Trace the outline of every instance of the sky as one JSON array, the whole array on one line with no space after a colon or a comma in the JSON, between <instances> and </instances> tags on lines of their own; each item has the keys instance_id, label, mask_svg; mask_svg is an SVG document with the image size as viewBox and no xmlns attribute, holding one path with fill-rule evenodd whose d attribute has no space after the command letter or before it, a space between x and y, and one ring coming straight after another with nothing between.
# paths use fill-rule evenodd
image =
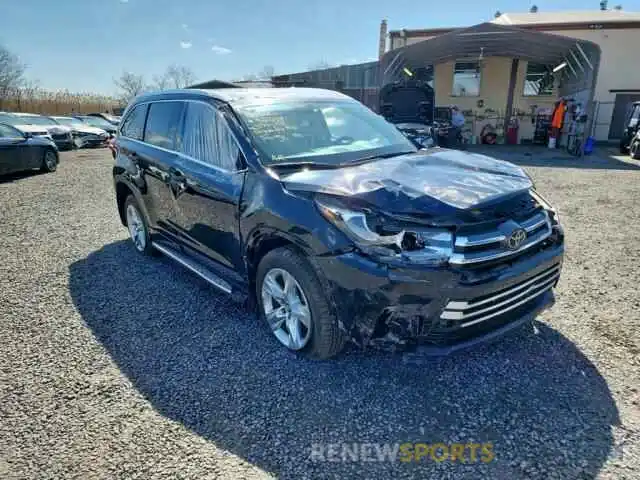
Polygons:
<instances>
[{"instance_id":1,"label":"sky","mask_svg":"<svg viewBox=\"0 0 640 480\"><path fill-rule=\"evenodd\" d=\"M565 0L547 1L495 0L489 3L470 0L429 1L424 0L63 0L0 0L0 43L17 55L27 66L27 78L48 89L66 89L74 92L117 93L113 80L126 71L144 75L148 81L171 65L184 65L194 72L198 81L214 79L230 80L257 73L271 65L277 74L303 71L321 62L335 65L362 62L377 59L380 20L386 17L390 29L468 26L492 19L494 12L526 12L534 2L541 11L599 9L599 0ZM610 7L620 2L626 11L640 11L640 0L610 1Z\"/></svg>"}]
</instances>

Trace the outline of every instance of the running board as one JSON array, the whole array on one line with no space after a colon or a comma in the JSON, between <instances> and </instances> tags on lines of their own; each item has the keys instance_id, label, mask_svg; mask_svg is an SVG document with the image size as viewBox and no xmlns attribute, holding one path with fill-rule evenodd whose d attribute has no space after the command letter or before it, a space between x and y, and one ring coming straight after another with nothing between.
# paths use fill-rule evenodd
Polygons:
<instances>
[{"instance_id":1,"label":"running board","mask_svg":"<svg viewBox=\"0 0 640 480\"><path fill-rule=\"evenodd\" d=\"M206 268L198 264L189 257L174 249L156 242L152 242L152 247L174 260L202 278L209 283L220 290L228 294L232 294L232 289L231 285L223 280Z\"/></svg>"}]
</instances>

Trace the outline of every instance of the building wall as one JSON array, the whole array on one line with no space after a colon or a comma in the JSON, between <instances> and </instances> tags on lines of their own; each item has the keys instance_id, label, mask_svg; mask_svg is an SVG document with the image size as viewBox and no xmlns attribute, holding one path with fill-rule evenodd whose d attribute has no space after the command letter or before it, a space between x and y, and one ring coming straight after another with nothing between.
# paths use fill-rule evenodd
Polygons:
<instances>
[{"instance_id":1,"label":"building wall","mask_svg":"<svg viewBox=\"0 0 640 480\"><path fill-rule=\"evenodd\" d=\"M597 140L607 140L609 131L609 124L611 120L616 95L609 90L640 90L640 70L633 59L638 57L637 49L640 44L640 29L596 29L588 30L579 30L549 32L598 43L601 49L601 56L595 92L595 100L600 102L595 135Z\"/></svg>"}]
</instances>

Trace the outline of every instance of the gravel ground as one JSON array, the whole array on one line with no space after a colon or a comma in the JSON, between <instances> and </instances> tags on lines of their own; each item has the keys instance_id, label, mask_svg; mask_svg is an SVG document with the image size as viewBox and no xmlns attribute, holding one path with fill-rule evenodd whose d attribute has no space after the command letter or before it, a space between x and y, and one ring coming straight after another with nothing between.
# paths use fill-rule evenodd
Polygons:
<instances>
[{"instance_id":1,"label":"gravel ground","mask_svg":"<svg viewBox=\"0 0 640 480\"><path fill-rule=\"evenodd\" d=\"M559 208L568 238L566 262L555 307L541 316L535 327L473 352L442 359L428 359L416 354L395 355L351 350L332 362L310 362L285 352L256 322L255 317L167 259L143 259L134 252L117 217L110 177L111 159L105 150L64 153L57 173L25 175L0 180L2 238L0 276L0 478L263 478L272 476L284 478L640 478L640 314L640 256L636 240L640 218L640 164L617 160L533 162L529 156L520 158L547 198ZM492 442L493 462L436 462L428 457L420 462L323 462L310 459L312 443Z\"/></svg>"}]
</instances>

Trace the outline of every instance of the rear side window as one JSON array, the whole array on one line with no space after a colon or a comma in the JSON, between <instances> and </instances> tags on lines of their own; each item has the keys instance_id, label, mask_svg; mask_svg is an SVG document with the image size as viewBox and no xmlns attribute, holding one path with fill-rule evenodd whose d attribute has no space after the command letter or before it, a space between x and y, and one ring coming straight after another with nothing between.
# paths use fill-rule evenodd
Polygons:
<instances>
[{"instance_id":1,"label":"rear side window","mask_svg":"<svg viewBox=\"0 0 640 480\"><path fill-rule=\"evenodd\" d=\"M20 131L10 126L6 125L0 124L0 137L7 138L19 138L23 137L23 136Z\"/></svg>"},{"instance_id":2,"label":"rear side window","mask_svg":"<svg viewBox=\"0 0 640 480\"><path fill-rule=\"evenodd\" d=\"M165 102L152 103L149 108L144 138L145 142L156 146L171 150L175 150L177 144L182 143L179 137L181 133L181 123L184 106L184 103L179 101Z\"/></svg>"},{"instance_id":3,"label":"rear side window","mask_svg":"<svg viewBox=\"0 0 640 480\"><path fill-rule=\"evenodd\" d=\"M206 104L194 102L188 104L185 120L184 136L181 151L192 158L229 171L236 171L239 167L240 151L224 117L220 112Z\"/></svg>"},{"instance_id":4,"label":"rear side window","mask_svg":"<svg viewBox=\"0 0 640 480\"><path fill-rule=\"evenodd\" d=\"M124 120L120 131L122 135L133 139L140 140L144 139L143 138L144 125L147 108L147 104L134 107Z\"/></svg>"}]
</instances>

